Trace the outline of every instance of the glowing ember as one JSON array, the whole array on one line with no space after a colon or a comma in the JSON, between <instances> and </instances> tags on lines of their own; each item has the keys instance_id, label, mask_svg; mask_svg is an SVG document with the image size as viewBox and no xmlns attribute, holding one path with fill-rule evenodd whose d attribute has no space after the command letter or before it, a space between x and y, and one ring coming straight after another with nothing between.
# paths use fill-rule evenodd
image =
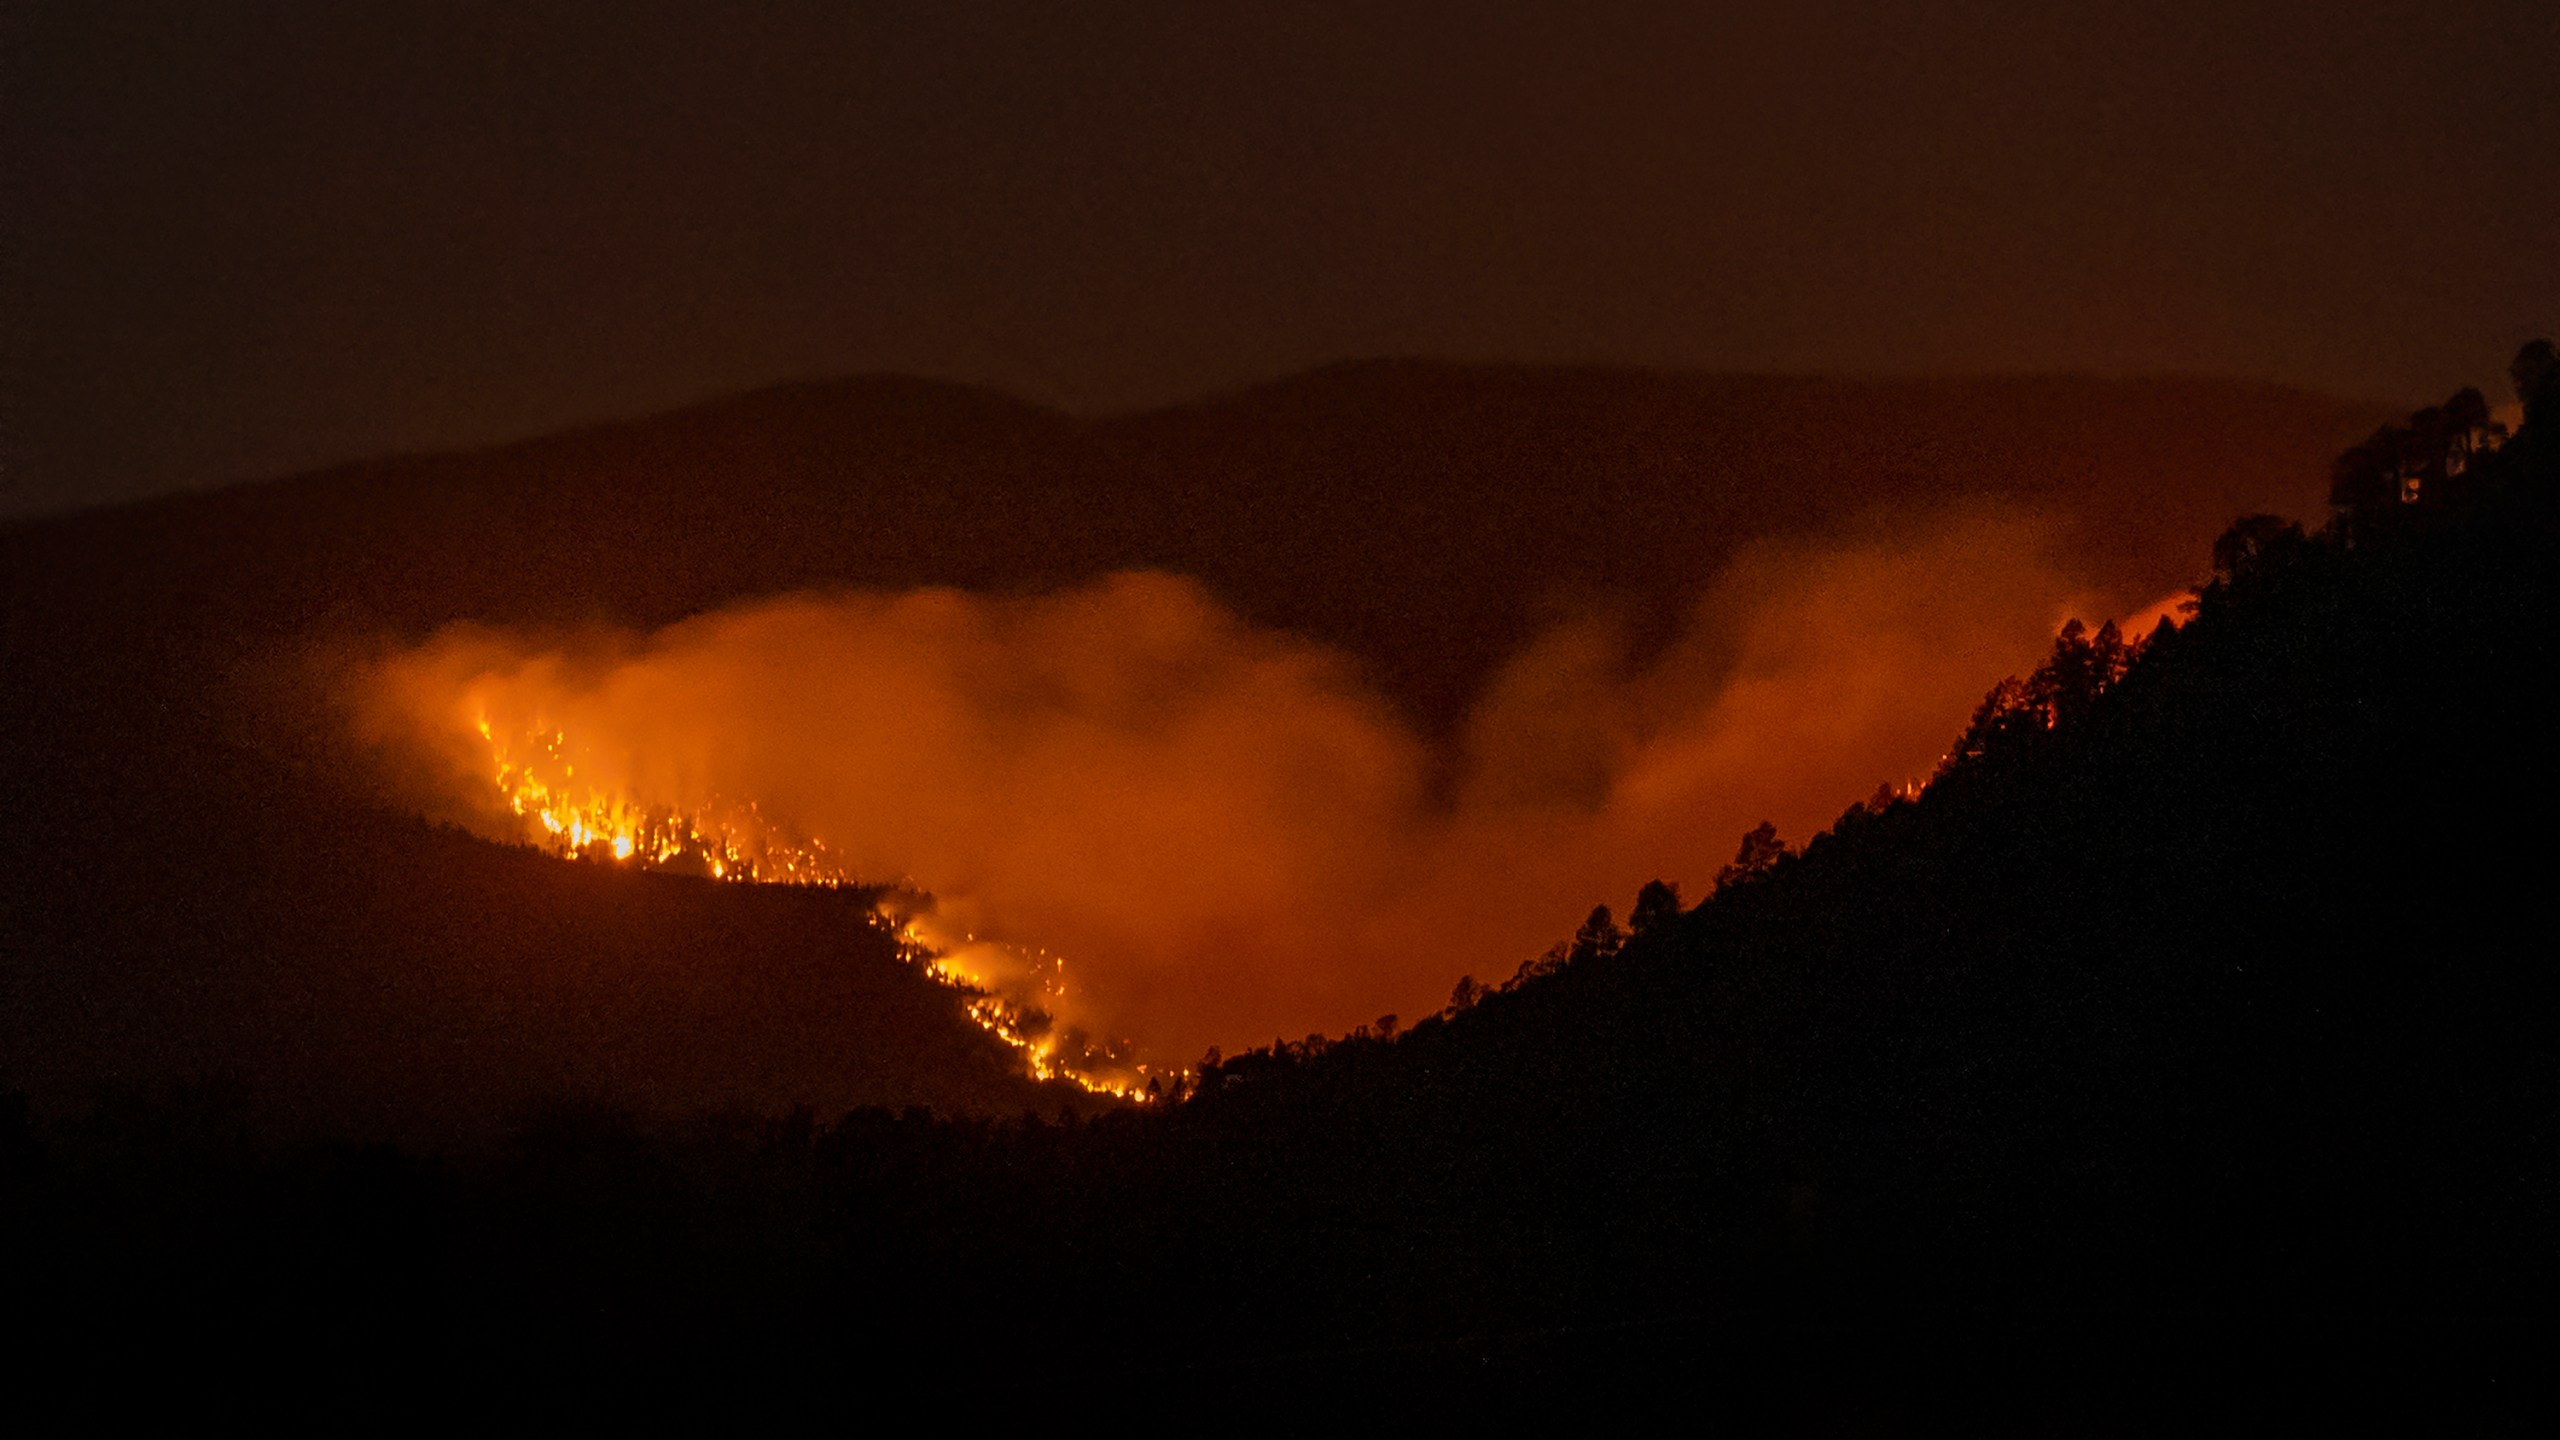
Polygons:
<instances>
[{"instance_id":1,"label":"glowing ember","mask_svg":"<svg viewBox=\"0 0 2560 1440\"><path fill-rule=\"evenodd\" d=\"M487 749L488 771L503 809L522 820L525 841L564 857L698 875L730 882L859 889L859 883L816 838L798 839L767 821L755 804L714 804L698 812L642 803L626 793L580 780L567 733L542 726L510 738L483 716L473 725ZM1064 958L937 930L929 897L893 889L869 914L870 923L895 935L898 956L964 998L963 1010L974 1024L1019 1054L1032 1077L1069 1083L1091 1093L1144 1103L1150 1099L1148 1066L1136 1063L1123 1044L1098 1044L1074 1029L1059 1033L1039 1002L1067 995Z\"/></svg>"}]
</instances>

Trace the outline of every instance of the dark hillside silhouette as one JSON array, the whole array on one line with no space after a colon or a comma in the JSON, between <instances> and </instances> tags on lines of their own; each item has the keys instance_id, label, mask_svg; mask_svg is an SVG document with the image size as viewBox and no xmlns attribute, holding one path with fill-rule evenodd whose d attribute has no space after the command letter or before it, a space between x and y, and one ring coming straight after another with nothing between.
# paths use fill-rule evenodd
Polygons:
<instances>
[{"instance_id":1,"label":"dark hillside silhouette","mask_svg":"<svg viewBox=\"0 0 2560 1440\"><path fill-rule=\"evenodd\" d=\"M14 877L0 980L0 1045L11 1081L60 1114L119 1090L146 1094L206 1081L230 1087L257 1133L400 1138L429 1146L502 1128L533 1103L572 1099L658 1114L779 1104L929 1104L948 1112L1051 1110L1076 1098L1021 1078L1015 1057L956 1015L951 995L897 960L889 936L868 922L869 893L740 886L564 862L311 791L229 751L191 750L183 787L59 758L43 778L49 825L0 828L0 866Z\"/></svg>"},{"instance_id":2,"label":"dark hillside silhouette","mask_svg":"<svg viewBox=\"0 0 2560 1440\"><path fill-rule=\"evenodd\" d=\"M1716 1293L1938 1316L2039 1312L2083 1343L2154 1353L2157 1325L2303 1367L2321 1350L2432 1365L2453 1345L2508 1375L2549 1326L2560 1174L2549 1029L2555 1006L2536 802L2552 778L2548 737L2512 687L2546 653L2556 475L2525 445L2482 461L2468 502L2378 537L2349 518L2317 541L2249 519L2234 527L2191 624L2156 635L2131 664L2116 637L2067 629L2045 667L1996 687L1936 782L1916 801L1880 795L1794 856L1755 832L1727 885L1679 926L1578 958L1419 1028L1392 1052L1310 1044L1223 1061L1177 1120L1288 1156L1226 1193L1299 1186L1293 1206L1340 1202L1330 1180L1367 1153L1424 1208L1482 1184L1460 1252L1538 1235L1502 1265L1515 1318L1717 1311ZM1358 1333L1374 1315L1317 1299L1318 1327ZM1326 1239L1307 1268L1372 1263ZM1416 1273L1411 1283L1466 1310L1450 1278Z\"/></svg>"},{"instance_id":3,"label":"dark hillside silhouette","mask_svg":"<svg viewBox=\"0 0 2560 1440\"><path fill-rule=\"evenodd\" d=\"M1197 1386L1315 1408L1361 1389L1452 1407L1663 1400L1835 1429L1929 1412L2026 1427L2380 1416L2385 1391L2436 1422L2487 1407L2546 1408L2560 1182L2544 820L2551 750L2530 680L2551 663L2556 484L2534 422L2481 466L2469 496L2422 526L2306 537L2244 519L2187 621L2142 640L2073 629L2034 673L1996 687L1945 770L1916 797L1883 792L1798 849L1755 831L1717 892L1691 909L1647 886L1624 930L1607 910L1508 986L1462 985L1443 1014L1205 1058L1194 1090L1164 1112L986 1121L871 1110L660 1130L570 1113L442 1168L366 1151L249 1152L175 1107L3 1134L29 1285L73 1335L111 1341L232 1311L240 1277L258 1275L265 1337L336 1328L356 1313L396 1337L373 1362L545 1384L646 1364L655 1387L750 1356L828 1390L966 1381L977 1395L1074 1383L1146 1398ZM1036 1361L988 1380L974 1336L1012 1326ZM177 1174L196 1184L173 1214L143 1202ZM343 1285L338 1256L359 1256L381 1283Z\"/></svg>"},{"instance_id":4,"label":"dark hillside silhouette","mask_svg":"<svg viewBox=\"0 0 2560 1440\"><path fill-rule=\"evenodd\" d=\"M688 1031L730 1058L679 1058L680 992L584 968L576 1005L534 1004L525 972L625 943L567 929L532 890L510 911L480 893L488 861L459 840L420 843L415 822L359 805L379 779L310 669L313 655L465 619L524 625L667 622L739 598L820 585L1042 590L1120 567L1155 565L1198 576L1249 617L1345 645L1413 712L1445 724L1500 659L1574 598L1668 621L1741 543L1839 525L1866 508L2000 497L2133 516L2092 558L2184 577L2197 539L2236 508L2294 508L2317 499L2316 461L2375 420L2367 408L2268 387L2189 381L1832 381L1378 362L1338 367L1220 399L1148 414L1077 420L977 389L890 377L784 389L481 453L407 458L0 528L0 849L18 889L0 922L0 1073L63 1105L101 1084L184 1079L227 1055L253 1093L282 1086L295 1116L434 1115L478 1127L497 1098L569 1076L595 1080L621 1104L671 1098L717 1068L716 1094L747 1096L768 1040L747 1020ZM839 1073L774 1071L762 1102L1017 1105L897 1015L828 1001L813 1010L843 1025ZM644 941L668 955L716 953L738 928L790 944L750 919L788 901L682 891ZM418 914L486 912L490 929L428 945ZM769 949L743 965L813 976L815 962ZM422 1082L407 1056L445 1056Z\"/></svg>"}]
</instances>

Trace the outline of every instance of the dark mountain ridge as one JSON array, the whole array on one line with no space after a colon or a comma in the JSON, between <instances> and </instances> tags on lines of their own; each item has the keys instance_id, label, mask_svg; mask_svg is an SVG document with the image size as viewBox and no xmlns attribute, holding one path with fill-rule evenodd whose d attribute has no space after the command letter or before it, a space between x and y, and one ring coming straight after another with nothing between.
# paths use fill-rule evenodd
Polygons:
<instances>
[{"instance_id":1,"label":"dark mountain ridge","mask_svg":"<svg viewBox=\"0 0 2560 1440\"><path fill-rule=\"evenodd\" d=\"M1043 589L1150 565L1200 578L1250 618L1346 646L1422 716L1446 714L1559 603L1615 598L1639 614L1674 613L1737 546L1762 536L1821 533L1871 508L1990 498L2121 515L2088 557L2102 579L2174 585L2197 538L2240 510L2302 511L2317 502L2318 467L2380 411L2270 386L2194 380L1859 381L1379 362L1332 368L1213 401L1104 419L1080 420L977 389L894 377L773 389L670 414L472 453L395 458L253 485L0 526L10 597L9 661L58 686L143 644L150 665L235 661L246 644L339 629L417 636L444 623L657 625L743 598L808 587Z\"/></svg>"},{"instance_id":2,"label":"dark mountain ridge","mask_svg":"<svg viewBox=\"0 0 2560 1440\"><path fill-rule=\"evenodd\" d=\"M2297 1414L2385 1390L2453 1414L2490 1401L2530 1404L2560 1268L2560 1069L2541 797L2553 778L2548 735L2514 688L2552 661L2550 546L2560 530L2560 471L2545 448L2536 469L2508 466L2476 505L2394 533L2341 530L2224 572L2186 629L2164 633L2078 716L2010 729L1912 800L1852 808L1829 834L1682 915L1654 909L1627 938L1598 925L1563 968L1381 1042L1286 1046L1224 1061L1166 1128L1192 1213L1254 1217L1202 1226L1237 1266L1235 1326L1369 1343L1456 1315L1477 1331L1605 1329L1638 1317L1756 1354L1770 1324L1809 1344L1867 1343L1902 1382L2058 1386L2084 1413L2177 1412L2236 1386L2291 1396ZM1348 1297L1288 1284L1291 1274L1391 1275L1379 1294ZM1383 1211L1406 1222L1372 1243L1352 1216ZM1581 1352L1572 1367L1660 1384ZM1632 1337L1654 1365L1678 1366L1649 1330ZM1274 1291L1306 1308L1275 1322Z\"/></svg>"},{"instance_id":3,"label":"dark mountain ridge","mask_svg":"<svg viewBox=\"0 0 2560 1440\"><path fill-rule=\"evenodd\" d=\"M2202 537L2235 508L2300 508L2316 498L2317 464L2372 418L2367 408L2271 388L2198 381L1846 381L1383 362L1342 367L1166 411L1079 420L975 389L890 377L793 388L473 454L411 457L1 528L0 858L13 878L0 925L0 1072L51 1106L78 1106L101 1085L155 1086L228 1061L279 1123L486 1126L505 1105L572 1079L629 1104L671 1098L707 1072L665 1035L691 985L663 966L625 984L598 960L626 945L713 955L746 934L760 950L723 959L845 1025L839 1078L777 1081L765 1100L1015 1109L1034 1092L984 1083L991 1051L946 1074L946 1042L829 997L784 927L753 919L788 903L719 887L678 888L650 935L573 933L556 920L585 876L482 894L491 859L375 805L374 759L355 751L317 658L465 620L516 626L665 623L730 601L812 586L1046 589L1135 565L1198 576L1250 618L1345 646L1415 715L1449 724L1494 664L1567 605L1610 604L1663 624L1746 542L1840 526L1867 509L1977 499L2133 514L2122 535L2086 547L2090 568L2177 583ZM565 965L582 1008L531 1004L515 976ZM415 915L487 912L487 932L425 945ZM378 1041L413 977L429 991L404 1049ZM754 1033L718 1039L752 1075Z\"/></svg>"},{"instance_id":4,"label":"dark mountain ridge","mask_svg":"<svg viewBox=\"0 0 2560 1440\"><path fill-rule=\"evenodd\" d=\"M1164 1113L991 1123L864 1111L657 1137L590 1118L550 1122L490 1159L427 1174L384 1160L220 1161L195 1220L41 1251L41 1291L111 1335L131 1328L96 1277L230 1305L232 1266L258 1263L271 1313L297 1325L352 1296L305 1237L279 1249L264 1209L280 1193L374 1273L401 1276L390 1366L480 1364L533 1384L639 1353L724 1376L743 1354L834 1386L992 1380L949 1337L1029 1315L1026 1391L1066 1374L1134 1396L1283 1389L1299 1407L1349 1389L1492 1407L1532 1400L1601 1410L1647 1397L1831 1428L1938 1411L2021 1426L2362 1415L2381 1392L2430 1417L2543 1406L2560 1206L2560 1067L2546 897L2549 736L2526 695L2553 662L2551 545L2560 532L2560 472L2509 465L2463 506L2399 508L2309 541L2275 526L2237 527L2194 617L2120 668L2069 636L2027 686L1997 691L1948 770L1918 798L1857 807L1798 856L1744 855L1723 891L1690 910L1644 903L1632 936L1598 918L1562 963L1404 1032L1269 1048L1204 1066L1199 1092ZM88 1234L62 1217L124 1193L78 1140L20 1128L12 1200L40 1236Z\"/></svg>"}]
</instances>

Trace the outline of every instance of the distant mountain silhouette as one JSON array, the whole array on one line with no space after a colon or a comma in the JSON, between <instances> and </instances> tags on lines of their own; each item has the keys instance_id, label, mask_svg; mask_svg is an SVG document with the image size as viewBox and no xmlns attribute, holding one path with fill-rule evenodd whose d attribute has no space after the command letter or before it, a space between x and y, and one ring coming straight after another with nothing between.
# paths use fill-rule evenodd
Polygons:
<instances>
[{"instance_id":1,"label":"distant mountain silhouette","mask_svg":"<svg viewBox=\"0 0 2560 1440\"><path fill-rule=\"evenodd\" d=\"M0 948L0 1072L51 1105L120 1085L231 1071L287 1124L479 1123L510 1101L563 1090L621 1103L927 1103L1004 1111L1056 1102L1000 1079L1001 1056L959 1029L920 1018L935 1003L863 936L810 924L811 899L577 872L429 832L352 792L335 714L295 680L313 648L470 620L519 625L665 622L737 599L812 586L1043 589L1138 565L1196 575L1248 617L1345 646L1424 724L1448 725L1494 665L1566 605L1607 599L1658 627L1743 543L1833 528L1869 509L1990 496L2106 520L2083 557L2099 578L2173 585L2229 514L2316 504L2327 458L2378 418L2373 408L2266 387L2183 380L1851 381L1369 362L1142 415L1076 419L980 390L893 377L779 388L663 416L468 454L400 458L2 528L0 861L13 877Z\"/></svg>"},{"instance_id":2,"label":"distant mountain silhouette","mask_svg":"<svg viewBox=\"0 0 2560 1440\"><path fill-rule=\"evenodd\" d=\"M1210 1058L1177 1104L1054 1120L798 1110L687 1128L557 1108L450 1162L379 1148L246 1146L198 1099L127 1102L66 1123L0 1104L0 1253L74 1375L151 1357L224 1366L282 1352L297 1395L315 1363L486 1398L507 1386L734 1406L792 1393L1055 1398L1062 1375L1136 1413L1205 1392L1315 1424L1409 1400L1439 1415L1693 1411L1812 1428L2211 1428L2241 1417L2547 1415L2560 1186L2544 804L2553 758L2535 691L2549 668L2560 479L2547 433L2533 427L2446 496L2383 497L2315 537L2259 515L2226 530L2191 620L2127 659L2114 636L2066 631L2037 672L1997 687L1927 790L1858 804L1798 854L1756 831L1701 904L1646 886L1626 931L1597 913L1562 953L1417 1023ZM409 982L348 959L320 986L265 931L222 937L226 915L346 925L319 952L533 956L461 942L451 898L639 949L640 967L584 956L604 979L540 991L592 1023L556 1062L593 1068L629 1054L637 1088L705 1083L693 1060L615 1049L615 1005L694 1004L680 984L612 977L672 972L701 925L823 934L830 897L732 891L555 864L337 806L251 826L218 874L291 897L268 912L205 893L208 939L171 974L118 982L193 996L201 1015L108 1035L140 1013L76 970L48 982L118 1066L219 1023L273 1052L364 987ZM410 1007L362 999L368 1044L404 1059L521 1021L497 991L448 990L481 1010L396 1034ZM147 882L81 890L21 838L37 910L109 926ZM345 850L428 854L399 918L327 887L379 875ZM786 988L722 998L720 1055L749 1056ZM209 763L203 811L151 823L202 837L238 813ZM201 963L237 965L256 982L203 983ZM53 775L50 804L89 792Z\"/></svg>"},{"instance_id":3,"label":"distant mountain silhouette","mask_svg":"<svg viewBox=\"0 0 2560 1440\"><path fill-rule=\"evenodd\" d=\"M2102 580L2176 584L2192 564L2197 541L2235 513L2316 508L2328 459L2383 411L2270 386L2196 380L2021 379L1872 381L1371 362L1342 365L1216 400L1101 420L1074 419L979 389L894 377L776 388L671 414L484 451L397 459L0 528L10 583L10 660L56 691L112 659L226 665L259 640L336 629L421 632L446 622L659 624L744 597L815 586L1043 589L1123 568L1157 566L1200 578L1249 618L1338 643L1375 663L1388 689L1424 717L1445 719L1558 602L1614 595L1640 616L1674 612L1738 546L1761 537L1818 533L1868 509L1986 497L2041 504L2105 534L2086 554Z\"/></svg>"}]
</instances>

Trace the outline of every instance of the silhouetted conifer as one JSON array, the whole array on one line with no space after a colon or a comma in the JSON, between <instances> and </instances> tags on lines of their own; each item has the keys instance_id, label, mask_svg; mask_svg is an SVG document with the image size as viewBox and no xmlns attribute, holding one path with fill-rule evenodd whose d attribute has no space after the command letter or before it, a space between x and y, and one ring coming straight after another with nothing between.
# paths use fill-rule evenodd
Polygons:
<instances>
[{"instance_id":1,"label":"silhouetted conifer","mask_svg":"<svg viewBox=\"0 0 2560 1440\"><path fill-rule=\"evenodd\" d=\"M1628 927L1631 937L1642 937L1668 930L1678 921L1681 913L1681 903L1676 885L1656 879L1641 887L1630 914Z\"/></svg>"},{"instance_id":2,"label":"silhouetted conifer","mask_svg":"<svg viewBox=\"0 0 2560 1440\"><path fill-rule=\"evenodd\" d=\"M1718 893L1767 877L1788 856L1787 846L1779 839L1774 823L1765 821L1744 835L1734 861L1721 868L1715 877L1714 888Z\"/></svg>"}]
</instances>

